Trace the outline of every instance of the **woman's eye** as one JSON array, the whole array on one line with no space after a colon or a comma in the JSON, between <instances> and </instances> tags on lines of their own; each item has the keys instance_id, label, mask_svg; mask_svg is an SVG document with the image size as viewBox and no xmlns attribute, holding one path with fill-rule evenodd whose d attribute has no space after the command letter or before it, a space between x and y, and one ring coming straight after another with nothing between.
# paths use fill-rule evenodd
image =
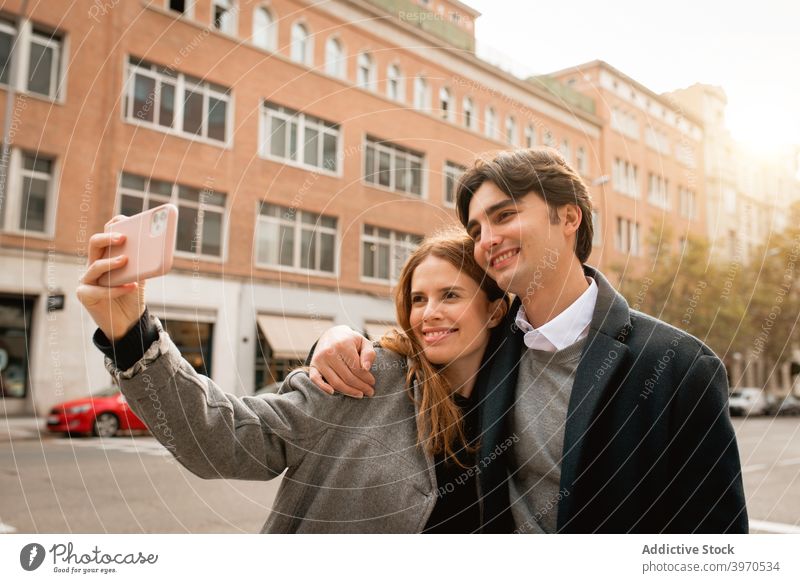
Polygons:
<instances>
[{"instance_id":1,"label":"woman's eye","mask_svg":"<svg viewBox=\"0 0 800 583\"><path fill-rule=\"evenodd\" d=\"M420 296L412 296L411 300L413 304L414 303L419 303L424 301L424 297Z\"/></svg>"}]
</instances>

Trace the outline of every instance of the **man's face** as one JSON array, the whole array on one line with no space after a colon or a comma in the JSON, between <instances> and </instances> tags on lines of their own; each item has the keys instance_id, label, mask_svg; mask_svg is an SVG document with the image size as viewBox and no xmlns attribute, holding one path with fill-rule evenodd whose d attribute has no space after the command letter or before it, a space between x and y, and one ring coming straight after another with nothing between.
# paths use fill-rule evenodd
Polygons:
<instances>
[{"instance_id":1,"label":"man's face","mask_svg":"<svg viewBox=\"0 0 800 583\"><path fill-rule=\"evenodd\" d=\"M559 258L573 252L561 224L552 225L550 219L550 210L544 200L534 192L515 200L509 197L493 183L487 181L480 186L471 199L467 231L475 242L475 260L501 288L523 297L529 297L556 277Z\"/></svg>"}]
</instances>

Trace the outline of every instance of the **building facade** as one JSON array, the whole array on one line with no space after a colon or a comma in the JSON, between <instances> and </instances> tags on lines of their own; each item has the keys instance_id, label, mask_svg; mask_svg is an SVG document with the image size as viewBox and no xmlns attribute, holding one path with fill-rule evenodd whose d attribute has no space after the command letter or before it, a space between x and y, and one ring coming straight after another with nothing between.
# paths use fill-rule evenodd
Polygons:
<instances>
[{"instance_id":1,"label":"building facade","mask_svg":"<svg viewBox=\"0 0 800 583\"><path fill-rule=\"evenodd\" d=\"M2 375L5 413L46 413L54 403L109 385L110 379L90 338L95 328L74 295L85 267L88 238L116 214L131 214L170 201L179 207L179 224L174 267L168 275L147 282L147 300L187 359L232 394L247 394L278 379L303 356L319 333L332 324L347 324L377 337L393 320L392 286L405 257L420 239L454 222L454 179L478 153L518 146L556 145L577 166L598 201L603 201L602 119L591 100L563 86L557 94L544 85L522 81L481 61L473 54L475 12L459 2L398 2L347 0L319 3L284 0L237 2L230 0L29 3L9 0L0 13L0 111L4 112L0 297L0 347L8 356ZM603 268L602 246L591 260Z\"/></svg>"}]
</instances>

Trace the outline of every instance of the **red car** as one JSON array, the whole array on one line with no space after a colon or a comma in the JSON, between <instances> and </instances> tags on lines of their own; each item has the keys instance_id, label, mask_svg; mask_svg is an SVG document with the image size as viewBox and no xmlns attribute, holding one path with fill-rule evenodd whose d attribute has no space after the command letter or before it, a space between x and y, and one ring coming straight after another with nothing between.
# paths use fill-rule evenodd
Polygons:
<instances>
[{"instance_id":1,"label":"red car","mask_svg":"<svg viewBox=\"0 0 800 583\"><path fill-rule=\"evenodd\" d=\"M121 430L147 430L146 426L132 411L118 387L110 387L87 397L70 401L56 405L51 410L47 420L47 430L54 433L79 434L90 434L101 437L111 437Z\"/></svg>"}]
</instances>

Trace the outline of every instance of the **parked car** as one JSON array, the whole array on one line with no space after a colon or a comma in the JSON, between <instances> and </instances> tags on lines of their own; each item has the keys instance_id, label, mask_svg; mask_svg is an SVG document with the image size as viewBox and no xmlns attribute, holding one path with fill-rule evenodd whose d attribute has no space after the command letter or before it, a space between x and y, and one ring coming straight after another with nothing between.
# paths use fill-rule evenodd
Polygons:
<instances>
[{"instance_id":1,"label":"parked car","mask_svg":"<svg viewBox=\"0 0 800 583\"><path fill-rule=\"evenodd\" d=\"M146 426L132 411L118 387L114 386L97 392L90 396L61 403L53 407L48 415L46 428L50 432L71 435L89 434L101 437L112 437L122 430L147 430Z\"/></svg>"},{"instance_id":2,"label":"parked car","mask_svg":"<svg viewBox=\"0 0 800 583\"><path fill-rule=\"evenodd\" d=\"M766 413L770 415L788 415L786 416L800 415L800 399L790 394L784 397L771 397L768 401Z\"/></svg>"},{"instance_id":3,"label":"parked car","mask_svg":"<svg viewBox=\"0 0 800 583\"><path fill-rule=\"evenodd\" d=\"M767 411L767 399L762 389L754 387L746 387L735 390L729 397L729 410L731 416L751 416L764 415Z\"/></svg>"}]
</instances>

